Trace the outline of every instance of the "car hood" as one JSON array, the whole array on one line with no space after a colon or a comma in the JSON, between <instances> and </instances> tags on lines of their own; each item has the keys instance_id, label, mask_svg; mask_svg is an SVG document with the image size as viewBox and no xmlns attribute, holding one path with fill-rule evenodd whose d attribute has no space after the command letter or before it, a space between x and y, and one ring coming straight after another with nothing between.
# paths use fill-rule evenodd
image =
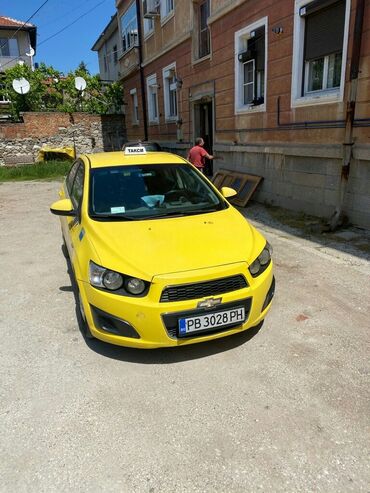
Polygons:
<instances>
[{"instance_id":1,"label":"car hood","mask_svg":"<svg viewBox=\"0 0 370 493\"><path fill-rule=\"evenodd\" d=\"M189 216L137 221L123 221L111 222L90 220L86 231L99 259L92 259L107 268L129 275L139 277L146 280L151 280L153 276L211 267L234 263L242 261L250 263L255 259L264 247L265 241L262 235L256 231L236 209L231 207L225 210L211 213Z\"/></svg>"}]
</instances>

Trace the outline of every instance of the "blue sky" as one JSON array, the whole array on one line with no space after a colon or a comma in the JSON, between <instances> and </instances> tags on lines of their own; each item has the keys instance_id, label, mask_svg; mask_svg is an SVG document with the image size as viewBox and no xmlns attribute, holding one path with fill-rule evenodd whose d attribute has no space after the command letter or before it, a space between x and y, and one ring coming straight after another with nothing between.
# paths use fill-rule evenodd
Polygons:
<instances>
[{"instance_id":1,"label":"blue sky","mask_svg":"<svg viewBox=\"0 0 370 493\"><path fill-rule=\"evenodd\" d=\"M30 21L37 26L37 40L38 44L35 62L44 62L65 73L76 68L81 60L85 61L91 73L94 74L98 72L98 62L97 53L90 50L92 46L110 20L111 16L115 13L115 0L49 0ZM11 17L25 22L46 0L0 0L0 15ZM39 46L41 42L95 7L97 7L61 33Z\"/></svg>"}]
</instances>

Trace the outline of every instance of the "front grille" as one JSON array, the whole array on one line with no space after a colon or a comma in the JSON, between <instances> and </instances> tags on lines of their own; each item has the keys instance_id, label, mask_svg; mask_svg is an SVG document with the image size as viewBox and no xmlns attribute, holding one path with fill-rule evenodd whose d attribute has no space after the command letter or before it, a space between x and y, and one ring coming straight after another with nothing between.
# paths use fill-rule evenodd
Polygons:
<instances>
[{"instance_id":1,"label":"front grille","mask_svg":"<svg viewBox=\"0 0 370 493\"><path fill-rule=\"evenodd\" d=\"M243 275L237 275L214 280L196 283L179 285L166 287L163 291L159 302L172 302L196 299L230 292L245 288L249 285Z\"/></svg>"},{"instance_id":2,"label":"front grille","mask_svg":"<svg viewBox=\"0 0 370 493\"><path fill-rule=\"evenodd\" d=\"M248 320L252 302L252 298L249 298L241 300L235 301L218 305L212 310L207 310L198 308L181 312L162 314L162 319L168 335L173 339L177 339L179 334L178 327L180 318L186 318L201 315L211 314L217 310L217 312L224 310L227 310L244 306L246 316L246 320ZM209 330L200 332L199 333L195 332L190 335L194 337L206 335L230 330L241 325L240 322L234 325L225 327L210 328Z\"/></svg>"}]
</instances>

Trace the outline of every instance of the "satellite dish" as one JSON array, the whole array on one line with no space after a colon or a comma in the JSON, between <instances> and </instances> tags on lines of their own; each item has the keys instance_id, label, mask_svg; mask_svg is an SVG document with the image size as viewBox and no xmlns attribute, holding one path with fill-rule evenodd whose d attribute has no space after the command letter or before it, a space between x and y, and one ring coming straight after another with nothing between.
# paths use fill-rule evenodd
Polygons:
<instances>
[{"instance_id":1,"label":"satellite dish","mask_svg":"<svg viewBox=\"0 0 370 493\"><path fill-rule=\"evenodd\" d=\"M82 77L75 77L75 87L77 90L82 92L85 88L86 88L87 84L84 78Z\"/></svg>"},{"instance_id":2,"label":"satellite dish","mask_svg":"<svg viewBox=\"0 0 370 493\"><path fill-rule=\"evenodd\" d=\"M22 78L18 79L14 79L12 82L12 86L16 93L17 92L19 94L26 94L29 92L30 88L30 83L25 78Z\"/></svg>"},{"instance_id":3,"label":"satellite dish","mask_svg":"<svg viewBox=\"0 0 370 493\"><path fill-rule=\"evenodd\" d=\"M31 46L29 52L30 53L26 53L27 56L32 57L35 55L35 51Z\"/></svg>"}]
</instances>

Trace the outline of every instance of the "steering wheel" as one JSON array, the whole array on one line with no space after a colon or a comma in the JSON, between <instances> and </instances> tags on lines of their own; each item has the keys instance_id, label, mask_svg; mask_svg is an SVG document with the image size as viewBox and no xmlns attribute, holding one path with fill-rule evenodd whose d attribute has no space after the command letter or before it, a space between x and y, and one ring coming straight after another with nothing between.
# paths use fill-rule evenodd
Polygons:
<instances>
[{"instance_id":1,"label":"steering wheel","mask_svg":"<svg viewBox=\"0 0 370 493\"><path fill-rule=\"evenodd\" d=\"M172 201L177 201L183 198L187 200L188 198L188 192L185 190L178 189L174 189L165 193L165 200Z\"/></svg>"}]
</instances>

